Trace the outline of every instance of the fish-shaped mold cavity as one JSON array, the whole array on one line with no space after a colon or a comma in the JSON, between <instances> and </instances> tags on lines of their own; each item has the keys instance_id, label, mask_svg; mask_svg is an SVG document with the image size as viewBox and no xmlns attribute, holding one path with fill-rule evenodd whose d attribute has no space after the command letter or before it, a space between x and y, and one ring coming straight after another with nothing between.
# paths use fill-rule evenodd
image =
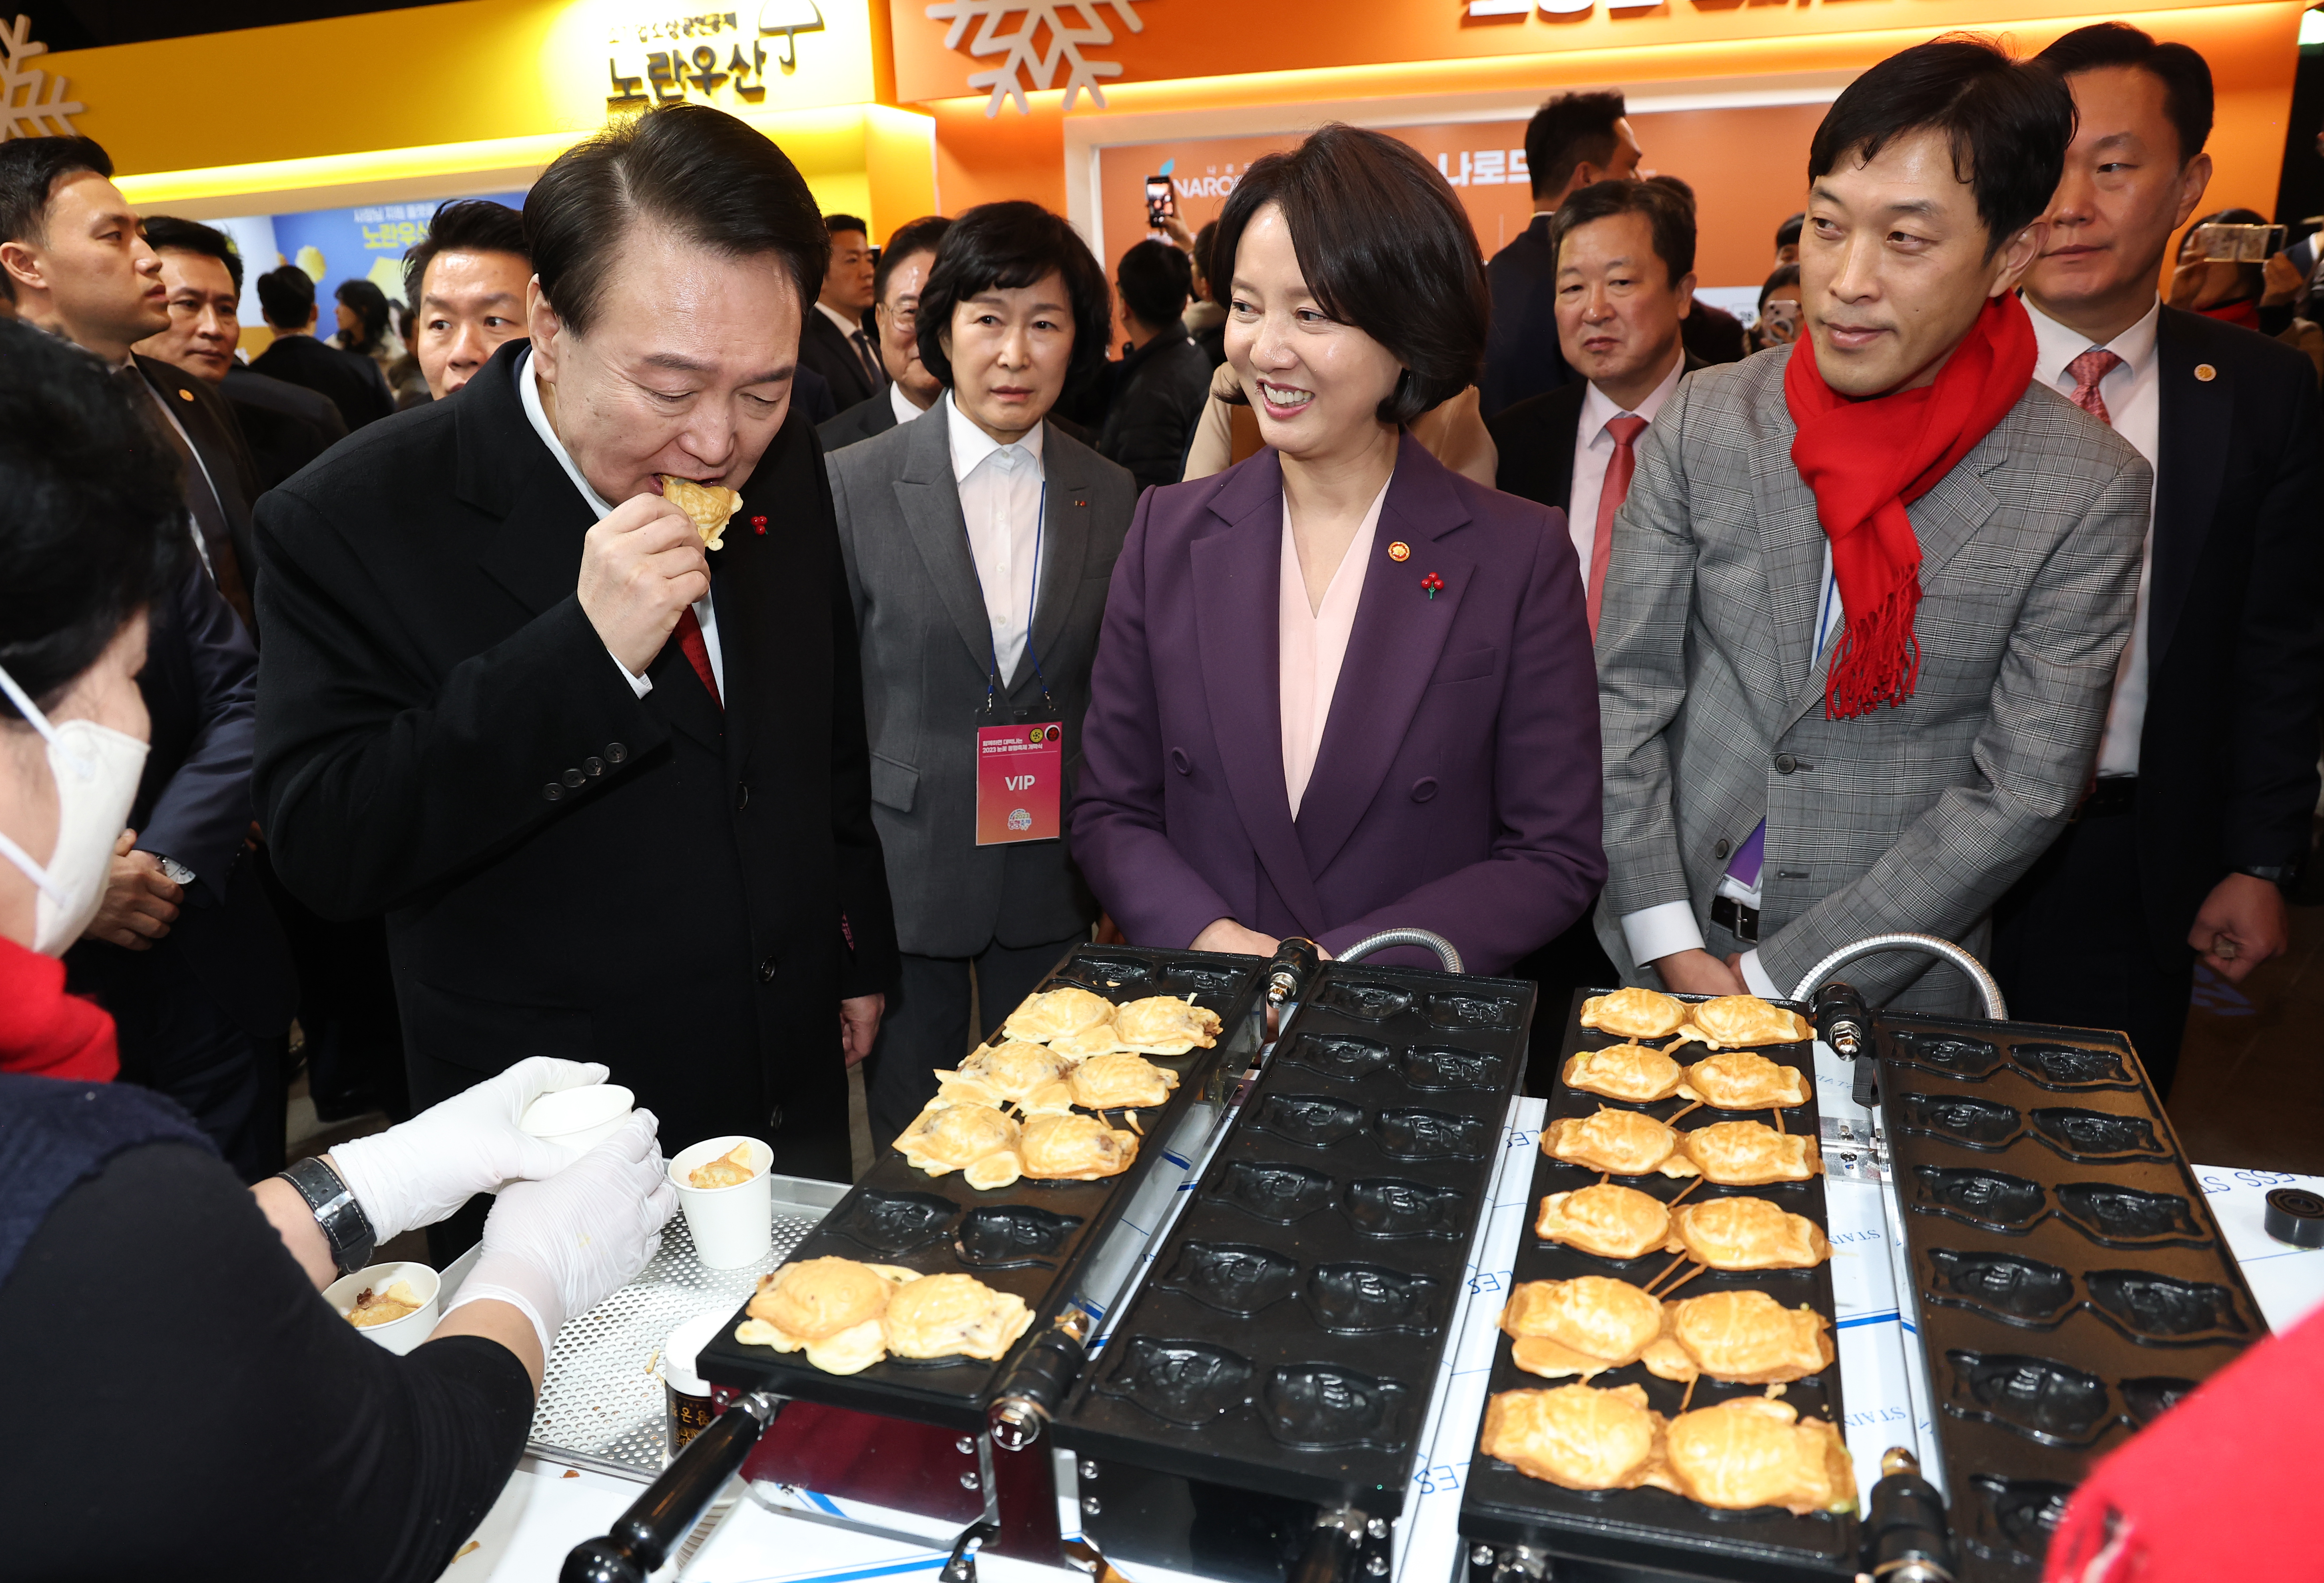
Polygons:
<instances>
[{"instance_id":1,"label":"fish-shaped mold cavity","mask_svg":"<svg viewBox=\"0 0 2324 1583\"><path fill-rule=\"evenodd\" d=\"M2121 1384L2123 1398L2134 1422L2144 1429L2197 1389L2197 1382L2186 1378L2168 1376L2146 1376L2123 1380Z\"/></svg>"},{"instance_id":2,"label":"fish-shaped mold cavity","mask_svg":"<svg viewBox=\"0 0 2324 1583\"><path fill-rule=\"evenodd\" d=\"M1208 1424L1246 1404L1254 1365L1237 1353L1204 1341L1133 1336L1117 1344L1120 1358L1098 1390L1128 1401L1166 1421L1191 1428Z\"/></svg>"},{"instance_id":3,"label":"fish-shaped mold cavity","mask_svg":"<svg viewBox=\"0 0 2324 1583\"><path fill-rule=\"evenodd\" d=\"M1432 994L1427 1004L1427 1020L1434 1026L1447 1028L1496 1029L1510 1027L1514 1023L1516 1004L1505 997L1457 994Z\"/></svg>"},{"instance_id":4,"label":"fish-shaped mold cavity","mask_svg":"<svg viewBox=\"0 0 2324 1583\"><path fill-rule=\"evenodd\" d=\"M1495 1088L1507 1069L1504 1058L1494 1054L1447 1048L1418 1046L1406 1050L1400 1065L1406 1082L1416 1090L1432 1091Z\"/></svg>"},{"instance_id":5,"label":"fish-shaped mold cavity","mask_svg":"<svg viewBox=\"0 0 2324 1583\"><path fill-rule=\"evenodd\" d=\"M1976 1474L1969 1480L1978 1491L1998 1534L2023 1555L2037 1559L2044 1554L2051 1534L2061 1520L2074 1486L2042 1479L2012 1478L1992 1474Z\"/></svg>"},{"instance_id":6,"label":"fish-shaped mold cavity","mask_svg":"<svg viewBox=\"0 0 2324 1583\"><path fill-rule=\"evenodd\" d=\"M2250 1333L2231 1289L2218 1284L2182 1281L2144 1271L2107 1270L2087 1273L2083 1281L2096 1309L2137 1338L2166 1340L2211 1339Z\"/></svg>"},{"instance_id":7,"label":"fish-shaped mold cavity","mask_svg":"<svg viewBox=\"0 0 2324 1583\"><path fill-rule=\"evenodd\" d=\"M1084 956L1067 965L1059 977L1102 994L1110 988L1138 988L1146 986L1154 975L1152 964L1134 958Z\"/></svg>"},{"instance_id":8,"label":"fish-shaped mold cavity","mask_svg":"<svg viewBox=\"0 0 2324 1583\"><path fill-rule=\"evenodd\" d=\"M1388 1066L1393 1057L1390 1048L1380 1041L1351 1035L1329 1035L1303 1033L1278 1054L1284 1062L1345 1081L1361 1081Z\"/></svg>"},{"instance_id":9,"label":"fish-shaped mold cavity","mask_svg":"<svg viewBox=\"0 0 2324 1583\"><path fill-rule=\"evenodd\" d=\"M1953 1375L1953 1398L1948 1409L1962 1416L1985 1419L2046 1443L2080 1445L2093 1440L2114 1418L2108 1389L2103 1379L2053 1359L2024 1355L1983 1353L1955 1348L1944 1354Z\"/></svg>"},{"instance_id":10,"label":"fish-shaped mold cavity","mask_svg":"<svg viewBox=\"0 0 2324 1583\"><path fill-rule=\"evenodd\" d=\"M2062 1217L2094 1240L2111 1245L2135 1245L2158 1242L2208 1243L2187 1199L2176 1195L2150 1192L2105 1182L2086 1181L2060 1184L2054 1190Z\"/></svg>"},{"instance_id":11,"label":"fish-shaped mold cavity","mask_svg":"<svg viewBox=\"0 0 2324 1583\"><path fill-rule=\"evenodd\" d=\"M2034 1042L2017 1042L2011 1047L2010 1060L2027 1078L2046 1088L2070 1088L2107 1087L2134 1089L2137 1085L2126 1069L2121 1053L2111 1050Z\"/></svg>"},{"instance_id":12,"label":"fish-shaped mold cavity","mask_svg":"<svg viewBox=\"0 0 2324 1583\"><path fill-rule=\"evenodd\" d=\"M1321 1172L1299 1167L1269 1162L1236 1161L1225 1168L1214 1190L1221 1199L1260 1219L1290 1225L1330 1203L1337 1185L1334 1178Z\"/></svg>"},{"instance_id":13,"label":"fish-shaped mold cavity","mask_svg":"<svg viewBox=\"0 0 2324 1583\"><path fill-rule=\"evenodd\" d=\"M1039 1263L1058 1253L1082 1221L1081 1217L1028 1205L973 1208L963 1218L954 1246L963 1262L990 1269Z\"/></svg>"},{"instance_id":14,"label":"fish-shaped mold cavity","mask_svg":"<svg viewBox=\"0 0 2324 1583\"><path fill-rule=\"evenodd\" d=\"M1330 1449L1370 1443L1389 1444L1397 1439L1411 1393L1400 1381L1374 1376L1332 1363L1286 1365L1270 1371L1263 1390L1263 1416L1270 1433L1282 1444L1301 1449Z\"/></svg>"},{"instance_id":15,"label":"fish-shaped mold cavity","mask_svg":"<svg viewBox=\"0 0 2324 1583\"><path fill-rule=\"evenodd\" d=\"M2015 1107L1999 1102L1966 1097L1908 1093L1902 1096L1910 1130L1930 1134L1974 1149L1996 1149L2005 1146L2022 1131L2024 1117Z\"/></svg>"},{"instance_id":16,"label":"fish-shaped mold cavity","mask_svg":"<svg viewBox=\"0 0 2324 1583\"><path fill-rule=\"evenodd\" d=\"M1443 1324L1446 1291L1443 1282L1377 1264L1345 1263L1319 1265L1312 1272L1303 1295L1306 1304L1323 1329L1344 1335L1397 1330L1428 1333Z\"/></svg>"},{"instance_id":17,"label":"fish-shaped mold cavity","mask_svg":"<svg viewBox=\"0 0 2324 1583\"><path fill-rule=\"evenodd\" d=\"M1914 1166L1915 1208L2001 1231L2022 1231L2041 1218L2046 1208L2044 1191L2038 1183L2008 1173L1975 1168L1948 1168L1923 1164Z\"/></svg>"},{"instance_id":18,"label":"fish-shaped mold cavity","mask_svg":"<svg viewBox=\"0 0 2324 1583\"><path fill-rule=\"evenodd\" d=\"M1989 1041L1920 1030L1904 1030L1892 1034L1892 1043L1903 1060L1913 1065L1966 1080L1988 1076L2003 1063L2000 1049Z\"/></svg>"},{"instance_id":19,"label":"fish-shaped mold cavity","mask_svg":"<svg viewBox=\"0 0 2324 1583\"><path fill-rule=\"evenodd\" d=\"M1181 1291L1214 1309L1243 1318L1254 1317L1291 1292L1297 1273L1296 1262L1277 1251L1251 1245L1191 1240L1182 1245L1176 1262L1158 1283L1165 1288Z\"/></svg>"},{"instance_id":20,"label":"fish-shaped mold cavity","mask_svg":"<svg viewBox=\"0 0 2324 1583\"><path fill-rule=\"evenodd\" d=\"M2067 1271L2042 1261L2013 1254L1932 1249L1929 1254L1937 1289L1930 1294L1936 1301L1981 1309L2007 1322L2043 1326L2055 1324L2075 1303L2074 1280Z\"/></svg>"},{"instance_id":21,"label":"fish-shaped mold cavity","mask_svg":"<svg viewBox=\"0 0 2324 1583\"><path fill-rule=\"evenodd\" d=\"M1266 1098L1254 1125L1264 1131L1292 1143L1313 1148L1329 1148L1356 1134L1363 1126L1364 1112L1360 1106L1331 1096L1303 1094L1271 1094Z\"/></svg>"},{"instance_id":22,"label":"fish-shaped mold cavity","mask_svg":"<svg viewBox=\"0 0 2324 1583\"><path fill-rule=\"evenodd\" d=\"M1234 986L1240 975L1235 969L1200 964L1177 964L1168 967L1166 977L1168 982L1178 990L1218 992L1229 990Z\"/></svg>"},{"instance_id":23,"label":"fish-shaped mold cavity","mask_svg":"<svg viewBox=\"0 0 2324 1583\"><path fill-rule=\"evenodd\" d=\"M893 1254L941 1240L960 1211L958 1204L933 1193L868 1190L859 1194L849 1213L832 1228L853 1241L881 1254Z\"/></svg>"},{"instance_id":24,"label":"fish-shaped mold cavity","mask_svg":"<svg viewBox=\"0 0 2324 1583\"><path fill-rule=\"evenodd\" d=\"M1387 1239L1409 1236L1450 1237L1458 1234L1467 1196L1458 1190L1389 1178L1358 1179L1348 1185L1344 1207L1348 1217L1360 1235Z\"/></svg>"},{"instance_id":25,"label":"fish-shaped mold cavity","mask_svg":"<svg viewBox=\"0 0 2324 1583\"><path fill-rule=\"evenodd\" d=\"M2035 1107L2030 1114L2039 1139L2060 1153L2073 1159L2104 1160L2165 1157L2150 1119L2070 1106Z\"/></svg>"},{"instance_id":26,"label":"fish-shaped mold cavity","mask_svg":"<svg viewBox=\"0 0 2324 1583\"><path fill-rule=\"evenodd\" d=\"M1398 1160L1472 1160L1483 1157L1497 1130L1484 1119L1420 1108L1398 1108L1381 1111L1375 1120L1374 1134L1383 1153Z\"/></svg>"},{"instance_id":27,"label":"fish-shaped mold cavity","mask_svg":"<svg viewBox=\"0 0 2324 1583\"><path fill-rule=\"evenodd\" d=\"M1335 979L1326 986L1320 1003L1328 1009L1365 1021L1381 1022L1411 1009L1414 998L1410 991L1388 983L1357 979Z\"/></svg>"}]
</instances>

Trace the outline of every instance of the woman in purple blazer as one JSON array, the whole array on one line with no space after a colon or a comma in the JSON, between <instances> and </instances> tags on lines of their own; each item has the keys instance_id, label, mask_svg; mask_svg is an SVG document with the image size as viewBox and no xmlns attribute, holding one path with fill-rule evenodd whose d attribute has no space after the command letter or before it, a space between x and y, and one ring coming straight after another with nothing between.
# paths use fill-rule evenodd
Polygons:
<instances>
[{"instance_id":1,"label":"woman in purple blazer","mask_svg":"<svg viewBox=\"0 0 2324 1583\"><path fill-rule=\"evenodd\" d=\"M1484 344L1489 301L1474 230L1443 179L1406 145L1370 131L1333 125L1251 166L1226 206L1214 242L1215 279L1231 285L1225 346L1267 447L1223 474L1146 492L1114 572L1093 673L1072 835L1075 861L1132 943L1266 954L1293 933L1335 950L1383 926L1419 926L1451 938L1474 971L1499 972L1578 918L1604 879L1596 681L1576 562L1558 513L1466 481L1434 460L1404 426L1472 382Z\"/></svg>"}]
</instances>

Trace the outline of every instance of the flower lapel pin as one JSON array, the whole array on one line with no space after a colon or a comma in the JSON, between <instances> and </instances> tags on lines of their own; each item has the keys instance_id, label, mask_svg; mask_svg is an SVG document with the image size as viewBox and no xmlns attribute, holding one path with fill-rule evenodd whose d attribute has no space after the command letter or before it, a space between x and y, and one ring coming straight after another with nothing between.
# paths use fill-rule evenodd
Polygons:
<instances>
[{"instance_id":1,"label":"flower lapel pin","mask_svg":"<svg viewBox=\"0 0 2324 1583\"><path fill-rule=\"evenodd\" d=\"M1433 601L1438 592L1443 588L1445 585L1439 575L1432 571L1425 575L1421 581L1421 586L1426 592L1428 598Z\"/></svg>"}]
</instances>

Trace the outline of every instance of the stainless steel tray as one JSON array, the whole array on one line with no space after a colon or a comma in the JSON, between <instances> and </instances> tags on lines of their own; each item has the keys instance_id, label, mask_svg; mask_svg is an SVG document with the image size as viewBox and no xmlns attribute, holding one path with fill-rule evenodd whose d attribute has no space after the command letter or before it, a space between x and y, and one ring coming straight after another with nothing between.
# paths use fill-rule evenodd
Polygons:
<instances>
[{"instance_id":1,"label":"stainless steel tray","mask_svg":"<svg viewBox=\"0 0 2324 1583\"><path fill-rule=\"evenodd\" d=\"M664 1387L649 1368L672 1328L714 1307L733 1311L753 1288L759 1277L779 1266L848 1190L845 1184L778 1175L772 1178L772 1243L767 1254L751 1265L726 1270L710 1269L697 1260L683 1213L671 1217L659 1250L633 1281L559 1329L549 1358L527 1448L530 1454L650 1484L666 1464ZM472 1249L442 1273L443 1300L447 1306L481 1251Z\"/></svg>"}]
</instances>

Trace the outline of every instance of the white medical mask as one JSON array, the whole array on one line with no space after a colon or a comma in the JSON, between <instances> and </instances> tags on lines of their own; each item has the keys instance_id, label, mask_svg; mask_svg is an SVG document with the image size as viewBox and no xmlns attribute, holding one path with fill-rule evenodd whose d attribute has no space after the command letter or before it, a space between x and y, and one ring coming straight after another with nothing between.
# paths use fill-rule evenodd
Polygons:
<instances>
[{"instance_id":1,"label":"white medical mask","mask_svg":"<svg viewBox=\"0 0 2324 1583\"><path fill-rule=\"evenodd\" d=\"M136 796L148 751L147 743L85 717L51 723L4 669L0 669L0 689L47 741L48 764L56 783L60 810L57 843L46 866L38 864L4 832L0 832L0 852L39 888L33 950L59 957L77 940L102 904L115 848Z\"/></svg>"}]
</instances>

